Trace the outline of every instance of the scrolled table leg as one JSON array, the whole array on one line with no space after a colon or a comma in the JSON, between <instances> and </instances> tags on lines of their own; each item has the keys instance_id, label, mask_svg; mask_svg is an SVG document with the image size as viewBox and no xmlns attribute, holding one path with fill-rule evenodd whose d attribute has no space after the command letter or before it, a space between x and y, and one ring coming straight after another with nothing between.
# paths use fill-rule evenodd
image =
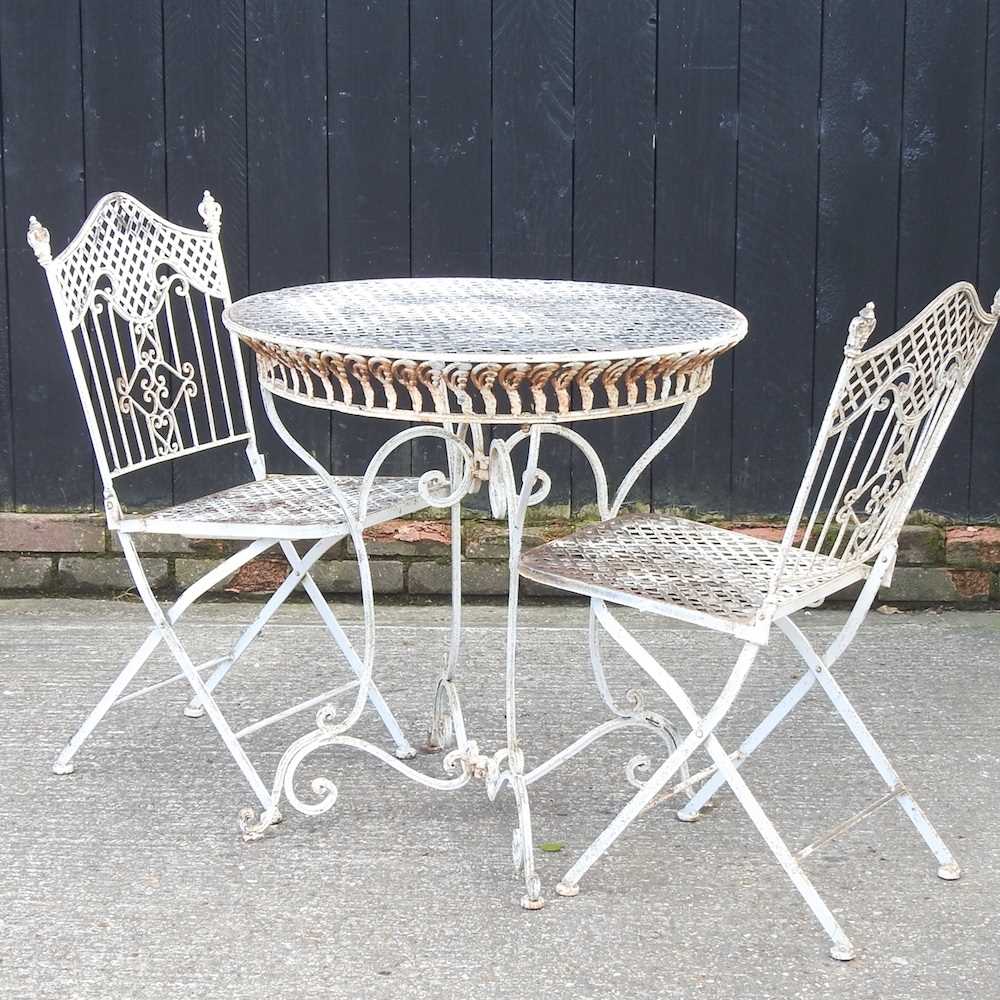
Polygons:
<instances>
[{"instance_id":1,"label":"scrolled table leg","mask_svg":"<svg viewBox=\"0 0 1000 1000\"><path fill-rule=\"evenodd\" d=\"M458 747L443 762L446 773L455 777L438 779L422 774L379 747L348 735L371 696L375 648L374 599L370 567L363 535L369 494L382 464L396 448L418 436L443 438L449 445L452 465L450 477L438 472L425 473L420 480L420 491L430 506L455 507L471 488L475 463L473 452L461 437L442 428L421 426L402 431L381 447L371 461L361 483L356 508L345 495L329 472L291 435L275 410L272 394L263 391L265 411L276 432L289 449L324 481L340 511L357 554L364 615L364 644L356 694L349 710L340 718L335 704L322 705L317 714L316 728L291 745L280 760L273 783L273 807L258 815L250 808L240 813L240 824L245 840L257 839L281 818L277 808L282 794L295 809L306 814L319 814L331 808L337 799L337 786L332 780L320 776L310 783L315 801L303 800L294 788L295 771L314 750L335 745L348 746L369 753L419 783L444 791L463 786L481 768L481 756L476 745L467 739L456 692L448 692L448 706L458 737Z\"/></svg>"},{"instance_id":2,"label":"scrolled table leg","mask_svg":"<svg viewBox=\"0 0 1000 1000\"><path fill-rule=\"evenodd\" d=\"M503 766L496 781L487 786L491 800L505 781L510 784L517 805L518 825L512 835L512 849L515 868L523 874L526 891L520 903L526 909L540 909L544 904L541 894L540 881L535 872L533 839L524 755L518 740L516 702L516 655L519 597L519 565L524 526L528 507L541 502L549 492L550 480L537 466L542 428L538 425L512 436L512 441L493 440L490 451L490 499L494 517L507 517L509 541L509 583L505 673L506 747L495 756L496 763ZM510 449L526 436L528 443L527 461L518 490L510 457Z\"/></svg>"},{"instance_id":3,"label":"scrolled table leg","mask_svg":"<svg viewBox=\"0 0 1000 1000\"><path fill-rule=\"evenodd\" d=\"M432 719L424 749L430 753L445 749L454 739L454 720L451 708L457 697L453 682L453 677L461 656L462 618L462 527L460 502L450 508L451 620L447 658L434 693ZM447 446L449 479L454 493L468 468L454 442L448 441ZM474 428L473 454L478 456L481 448L481 427ZM462 425L458 436L464 441L467 425ZM445 429L454 434L452 425L445 425ZM479 481L472 479L473 489Z\"/></svg>"},{"instance_id":4,"label":"scrolled table leg","mask_svg":"<svg viewBox=\"0 0 1000 1000\"><path fill-rule=\"evenodd\" d=\"M521 830L515 853L522 852L530 826L527 787L610 733L634 726L657 734L665 744L668 757L680 743L676 731L661 714L647 708L640 690L628 690L624 705L611 694L600 651L596 623L592 614L590 626L590 651L594 682L603 701L614 717L590 730L552 757L526 772L516 733L515 650L519 576L518 569L527 507L541 501L549 490L549 478L537 467L541 434L555 435L569 441L587 460L594 477L598 513L603 520L615 517L644 471L688 421L696 402L692 399L679 409L673 420L633 464L612 496L603 462L592 444L576 430L562 425L534 425L515 432L503 441L494 441L490 456L490 495L494 516L507 518L510 537L510 588L507 641L507 684L508 756L501 778L510 783L518 801ZM626 781L639 788L644 781L640 773L650 767L648 756L635 756L625 764ZM530 443L527 464L519 490L509 454L524 441ZM682 780L688 780L687 763L683 762Z\"/></svg>"}]
</instances>

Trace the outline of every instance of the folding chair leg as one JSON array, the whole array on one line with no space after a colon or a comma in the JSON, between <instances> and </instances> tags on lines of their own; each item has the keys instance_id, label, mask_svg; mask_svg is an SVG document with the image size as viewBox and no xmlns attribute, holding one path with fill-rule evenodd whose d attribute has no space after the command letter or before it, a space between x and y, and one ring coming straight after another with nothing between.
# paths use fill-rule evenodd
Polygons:
<instances>
[{"instance_id":1,"label":"folding chair leg","mask_svg":"<svg viewBox=\"0 0 1000 1000\"><path fill-rule=\"evenodd\" d=\"M205 682L207 691L213 691L235 665L237 661L297 586L301 584L354 672L360 676L361 662L307 569L333 544L336 539L325 539L313 545L304 557L300 557L292 542L279 542L280 547L291 567L291 572L271 596L256 618L235 643L229 656L222 662ZM401 759L412 759L417 753L404 736L396 719L373 682L370 689L369 700L378 713L396 746L395 755ZM183 712L189 717L196 718L204 713L198 697L193 696Z\"/></svg>"},{"instance_id":2,"label":"folding chair leg","mask_svg":"<svg viewBox=\"0 0 1000 1000\"><path fill-rule=\"evenodd\" d=\"M133 541L128 535L121 535L122 549L138 592L152 619L158 635L169 648L230 753L265 810L273 810L272 796L238 740L177 636L173 626L158 604L147 579Z\"/></svg>"},{"instance_id":3,"label":"folding chair leg","mask_svg":"<svg viewBox=\"0 0 1000 1000\"><path fill-rule=\"evenodd\" d=\"M714 729L729 710L760 648L752 643L745 644L727 683L711 708L704 716L699 715L684 690L657 662L613 617L601 601L593 599L592 609L604 628L632 658L668 695L692 728L692 732L645 783L605 830L569 870L557 889L560 895L576 895L580 878L654 798L699 745L704 744L715 764L786 873L833 942L830 954L839 961L854 958L854 949L849 939L777 832L714 735Z\"/></svg>"},{"instance_id":4,"label":"folding chair leg","mask_svg":"<svg viewBox=\"0 0 1000 1000\"><path fill-rule=\"evenodd\" d=\"M735 767L741 767L749 757L811 689L817 679L811 671L805 673L739 747ZM726 781L721 771L716 771L698 790L690 800L676 814L678 819L685 822L693 822L699 818L701 811Z\"/></svg>"},{"instance_id":5,"label":"folding chair leg","mask_svg":"<svg viewBox=\"0 0 1000 1000\"><path fill-rule=\"evenodd\" d=\"M172 626L166 626L168 631L164 638L203 705L208 716L264 809L271 809L273 802L271 794L229 725L191 660L173 633Z\"/></svg>"},{"instance_id":6,"label":"folding chair leg","mask_svg":"<svg viewBox=\"0 0 1000 1000\"><path fill-rule=\"evenodd\" d=\"M645 782L613 820L566 873L555 889L560 896L576 896L579 891L578 883L592 866L613 844L625 830L641 813L697 748L701 741L692 732Z\"/></svg>"},{"instance_id":7,"label":"folding chair leg","mask_svg":"<svg viewBox=\"0 0 1000 1000\"><path fill-rule=\"evenodd\" d=\"M242 655L288 598L300 581L301 574L292 569L264 605L253 622L240 636L234 644L228 657L224 659L205 682L207 690L213 691L233 667ZM192 697L183 712L186 716L192 718L200 718L204 713L197 697ZM333 543L334 539L325 539L311 547L309 555L319 558Z\"/></svg>"},{"instance_id":8,"label":"folding chair leg","mask_svg":"<svg viewBox=\"0 0 1000 1000\"><path fill-rule=\"evenodd\" d=\"M557 888L560 895L576 895L578 882L594 863L604 854L631 823L647 806L708 736L729 710L760 648L752 643L744 644L729 679L710 710L703 717L699 716L690 700L681 687L659 663L612 616L602 601L592 598L592 612L608 633L650 677L678 707L693 730L645 782L640 789L570 869Z\"/></svg>"},{"instance_id":9,"label":"folding chair leg","mask_svg":"<svg viewBox=\"0 0 1000 1000\"><path fill-rule=\"evenodd\" d=\"M52 768L55 774L71 774L75 769L71 761L109 710L118 702L126 688L164 637L158 625L140 647L61 753ZM186 589L165 613L160 612L161 619L171 624L177 621L198 597L216 581L252 558L272 543L267 540L260 540L231 556L208 574ZM123 549L127 542L122 538Z\"/></svg>"},{"instance_id":10,"label":"folding chair leg","mask_svg":"<svg viewBox=\"0 0 1000 1000\"><path fill-rule=\"evenodd\" d=\"M896 548L890 547L879 555L846 622L826 653L824 659L828 667L838 659L847 648L863 621L875 598L882 583L894 560ZM737 763L738 768L811 689L816 679L815 673L810 669L774 708L743 743L737 752L742 754ZM679 820L689 822L696 820L700 812L721 786L724 779L716 773L676 815ZM783 618L776 622L786 633L785 623L791 624L789 619Z\"/></svg>"},{"instance_id":11,"label":"folding chair leg","mask_svg":"<svg viewBox=\"0 0 1000 1000\"><path fill-rule=\"evenodd\" d=\"M303 580L304 588L354 673L360 678L363 674L363 663L310 575L306 574ZM406 738L397 720L373 681L369 685L369 701L380 717L396 748L393 754L400 759L412 759L416 757L416 751Z\"/></svg>"},{"instance_id":12,"label":"folding chair leg","mask_svg":"<svg viewBox=\"0 0 1000 1000\"><path fill-rule=\"evenodd\" d=\"M592 606L589 617L588 642L593 678L599 694L606 707L618 718L640 721L658 733L671 752L677 749L681 741L674 727L660 714L646 709L642 692L638 689L631 689L625 693L632 707L625 707L616 700L610 689L604 664L600 641L599 621ZM679 770L682 782L688 782L691 777L686 759L681 764ZM630 764L648 767L651 759L643 755L633 759ZM692 795L689 785L684 793L689 800Z\"/></svg>"},{"instance_id":13,"label":"folding chair leg","mask_svg":"<svg viewBox=\"0 0 1000 1000\"><path fill-rule=\"evenodd\" d=\"M889 789L902 789L896 796L900 806L909 818L939 863L938 876L946 881L960 878L961 870L954 857L923 811L904 787L898 774L830 672L827 666L795 624L787 619L780 622L782 628L809 667L834 706Z\"/></svg>"},{"instance_id":14,"label":"folding chair leg","mask_svg":"<svg viewBox=\"0 0 1000 1000\"><path fill-rule=\"evenodd\" d=\"M54 773L60 775L71 774L75 769L72 759L90 735L148 659L162 639L158 631L150 634L118 676L59 755L52 769Z\"/></svg>"},{"instance_id":15,"label":"folding chair leg","mask_svg":"<svg viewBox=\"0 0 1000 1000\"><path fill-rule=\"evenodd\" d=\"M830 953L833 958L845 962L855 957L855 950L850 940L786 845L746 784L738 770L713 735L706 740L705 747L725 780L793 884L833 942Z\"/></svg>"}]
</instances>

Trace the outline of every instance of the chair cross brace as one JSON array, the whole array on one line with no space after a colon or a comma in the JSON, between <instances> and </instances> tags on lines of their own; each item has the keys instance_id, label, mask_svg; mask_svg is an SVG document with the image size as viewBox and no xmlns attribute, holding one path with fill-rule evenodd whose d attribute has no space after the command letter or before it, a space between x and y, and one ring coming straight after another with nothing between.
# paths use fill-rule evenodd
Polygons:
<instances>
[{"instance_id":1,"label":"chair cross brace","mask_svg":"<svg viewBox=\"0 0 1000 1000\"><path fill-rule=\"evenodd\" d=\"M119 706L146 694L182 680L187 680L186 674L180 672L168 678L122 696L112 703L111 708ZM194 667L200 673L225 661L228 657L216 657Z\"/></svg>"},{"instance_id":2,"label":"chair cross brace","mask_svg":"<svg viewBox=\"0 0 1000 1000\"><path fill-rule=\"evenodd\" d=\"M363 664L310 574L311 567L337 540L336 536L320 539L301 557L291 542L274 539L260 539L244 547L190 585L167 610L162 609L156 600L131 537L125 533L120 534L122 548L138 592L153 621L153 629L60 754L52 769L59 775L74 771L72 759L111 708L185 678L194 693L184 713L192 718L207 714L263 807L272 808L272 796L239 742L246 736L358 686ZM234 733L212 693L296 587L301 584L357 678L248 725ZM175 632L175 624L203 593L264 551L279 545L291 569L256 617L235 642L228 654L195 665ZM123 693L161 642L165 643L181 668L179 674L128 693ZM372 683L369 697L396 746L395 755L404 760L416 755L376 687ZM205 681L200 673L214 666L214 673Z\"/></svg>"},{"instance_id":3,"label":"chair cross brace","mask_svg":"<svg viewBox=\"0 0 1000 1000\"><path fill-rule=\"evenodd\" d=\"M821 847L831 842L876 812L882 807L908 792L904 786L900 784L895 786L852 816L838 824L795 853L796 860L804 860Z\"/></svg>"},{"instance_id":4,"label":"chair cross brace","mask_svg":"<svg viewBox=\"0 0 1000 1000\"><path fill-rule=\"evenodd\" d=\"M661 793L648 804L642 812L645 812L662 803L674 798L679 794L695 786L714 775L718 772L718 766L713 764L694 774ZM730 759L738 766L747 756L738 749L729 755Z\"/></svg>"},{"instance_id":5,"label":"chair cross brace","mask_svg":"<svg viewBox=\"0 0 1000 1000\"><path fill-rule=\"evenodd\" d=\"M638 664L675 704L692 730L659 767L566 874L556 890L563 895L576 895L580 879L637 816L707 777L703 785L677 813L679 819L693 821L723 784L728 785L821 925L833 941L832 957L845 961L855 956L853 945L798 863L890 802L897 800L939 862L938 876L948 881L960 877L959 866L888 760L829 670L850 644L895 559L895 545L888 545L877 559L846 623L821 657L789 617L779 618L775 623L786 634L809 668L735 752L726 754L713 732L731 707L761 646L747 641L724 688L708 712L700 715L680 685L613 616L601 598L591 598L592 619ZM739 768L817 682L824 691L889 789L872 803L795 853L790 851L743 780ZM713 760L710 767L664 790L671 778L701 745Z\"/></svg>"},{"instance_id":6,"label":"chair cross brace","mask_svg":"<svg viewBox=\"0 0 1000 1000\"><path fill-rule=\"evenodd\" d=\"M579 891L579 881L631 823L657 796L672 777L700 746L704 746L716 769L715 778L729 785L775 857L834 943L831 953L835 958L846 960L854 956L854 948L841 926L824 902L742 778L737 763L722 747L713 732L733 704L760 649L756 643L745 642L729 678L708 712L700 714L682 687L614 617L602 599L592 597L591 612L610 636L649 676L675 704L690 727L690 733L647 780L609 825L568 871L556 889L560 895L573 896Z\"/></svg>"},{"instance_id":7,"label":"chair cross brace","mask_svg":"<svg viewBox=\"0 0 1000 1000\"><path fill-rule=\"evenodd\" d=\"M890 546L878 558L846 624L822 657L818 654L798 627L787 617L776 622L802 657L809 669L740 746L744 762L812 688L818 682L889 789L889 793L867 809L845 821L800 852L803 857L852 827L888 801L897 800L940 864L938 875L947 881L959 878L960 869L950 851L901 780L898 774L831 673L830 668L849 645L873 601L878 587L895 560L895 546ZM717 774L706 783L678 813L678 819L692 821L723 783Z\"/></svg>"}]
</instances>

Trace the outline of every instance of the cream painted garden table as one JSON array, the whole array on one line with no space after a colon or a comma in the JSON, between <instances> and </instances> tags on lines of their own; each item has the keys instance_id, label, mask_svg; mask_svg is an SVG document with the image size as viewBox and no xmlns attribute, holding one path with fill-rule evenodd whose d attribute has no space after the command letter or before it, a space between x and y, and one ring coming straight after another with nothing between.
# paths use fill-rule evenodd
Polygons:
<instances>
[{"instance_id":1,"label":"cream painted garden table","mask_svg":"<svg viewBox=\"0 0 1000 1000\"><path fill-rule=\"evenodd\" d=\"M331 501L341 508L357 551L364 608L364 650L358 656L360 681L351 710L339 717L333 705L320 708L315 727L287 748L276 772L272 807L258 816L248 809L241 817L245 836L255 838L278 819L281 794L302 813L320 814L334 805L338 786L324 777L311 782L312 800L301 799L294 786L295 770L313 750L335 744L365 751L423 786L452 791L480 777L491 800L509 783L519 812L513 836L514 865L526 879L523 907L542 907L540 884L534 872L528 786L607 734L631 725L654 731L674 750L673 729L635 694L625 706L615 700L602 673L594 679L612 717L576 740L555 756L529 770L517 732L515 686L519 561L526 511L546 498L551 482L539 464L542 436L557 434L583 453L595 477L600 517L613 518L642 473L682 427L711 382L713 361L744 338L748 322L738 311L713 300L660 288L560 281L459 278L401 279L316 284L261 293L234 303L224 312L224 324L254 351L265 410L279 437L330 487ZM444 777L430 776L380 747L349 734L368 701L375 661L374 607L370 571L362 533L370 487L389 455L418 438L438 438L445 443L448 468L423 474L419 488L427 505L451 510L453 617L449 653L435 692L430 745L444 749ZM493 516L507 519L509 535L509 602L506 647L506 742L488 755L467 734L453 675L459 659L461 628L461 502L486 482ZM326 470L290 433L274 408L275 395L308 406L369 417L408 421L415 425L393 436L372 457L358 495L346 496ZM669 408L678 413L611 492L599 453L569 424ZM524 471L517 477L510 455L525 444ZM507 438L494 434L487 448L487 426L511 425Z\"/></svg>"}]
</instances>

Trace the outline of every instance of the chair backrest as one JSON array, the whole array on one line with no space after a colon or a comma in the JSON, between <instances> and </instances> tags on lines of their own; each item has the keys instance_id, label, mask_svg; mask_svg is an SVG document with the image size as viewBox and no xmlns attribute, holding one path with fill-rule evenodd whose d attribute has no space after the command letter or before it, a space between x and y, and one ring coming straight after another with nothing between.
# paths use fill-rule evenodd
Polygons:
<instances>
[{"instance_id":1,"label":"chair backrest","mask_svg":"<svg viewBox=\"0 0 1000 1000\"><path fill-rule=\"evenodd\" d=\"M989 313L983 308L973 286L961 281L942 292L900 331L865 350L876 323L873 303L869 303L850 324L844 360L783 539L783 553L773 582L808 573L819 558L788 560L787 555L794 547L804 554L833 556L851 565L869 562L897 538L941 442L1000 317L1000 291Z\"/></svg>"},{"instance_id":2,"label":"chair backrest","mask_svg":"<svg viewBox=\"0 0 1000 1000\"><path fill-rule=\"evenodd\" d=\"M105 498L117 507L113 480L133 471L206 449L244 441L256 474L258 462L248 391L238 343L221 325L220 312L231 300L220 243L221 207L207 191L198 207L207 232L183 228L166 221L127 193L111 193L99 201L76 236L56 258L51 255L48 231L32 216L27 239L46 273L105 487Z\"/></svg>"}]
</instances>

